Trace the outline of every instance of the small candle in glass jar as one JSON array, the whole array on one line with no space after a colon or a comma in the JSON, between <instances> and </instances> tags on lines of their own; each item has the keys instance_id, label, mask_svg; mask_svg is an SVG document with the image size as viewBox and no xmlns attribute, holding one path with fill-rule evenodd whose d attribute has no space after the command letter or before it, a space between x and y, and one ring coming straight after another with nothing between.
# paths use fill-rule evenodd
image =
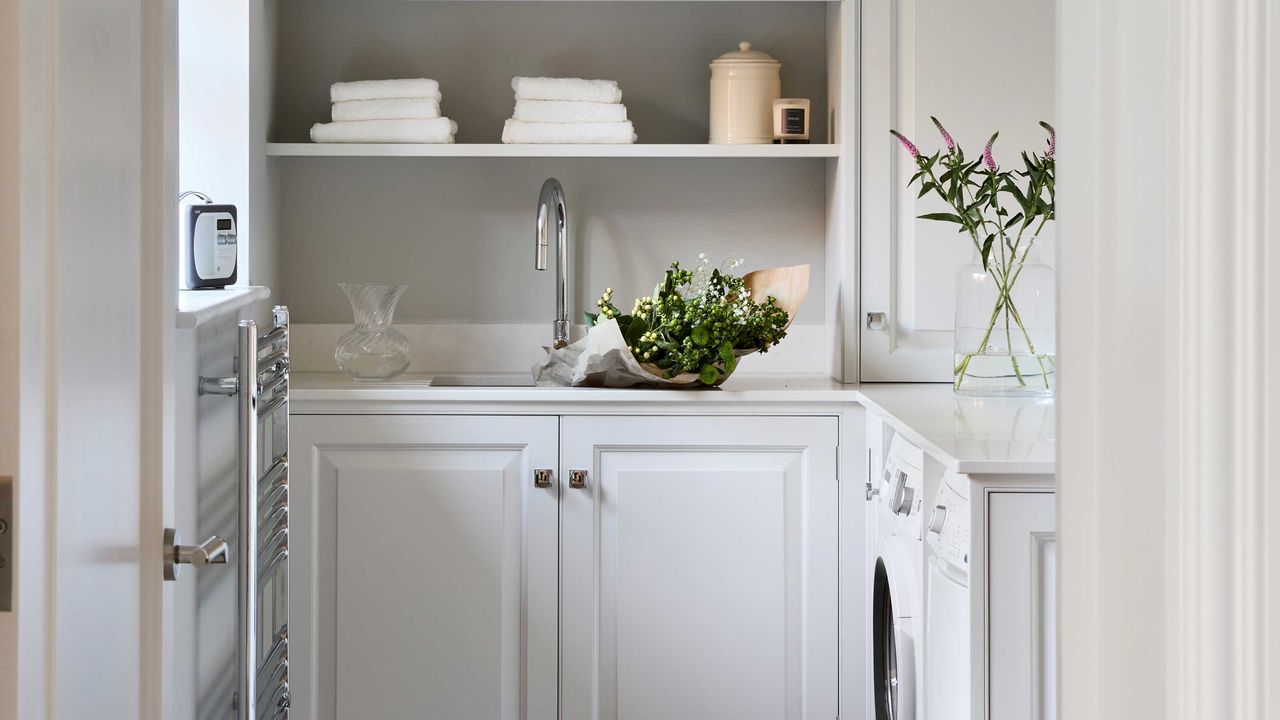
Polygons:
<instances>
[{"instance_id":1,"label":"small candle in glass jar","mask_svg":"<svg viewBox=\"0 0 1280 720\"><path fill-rule=\"evenodd\" d=\"M784 98L773 100L773 129L774 143L807 143L810 139L810 100L802 98Z\"/></svg>"}]
</instances>

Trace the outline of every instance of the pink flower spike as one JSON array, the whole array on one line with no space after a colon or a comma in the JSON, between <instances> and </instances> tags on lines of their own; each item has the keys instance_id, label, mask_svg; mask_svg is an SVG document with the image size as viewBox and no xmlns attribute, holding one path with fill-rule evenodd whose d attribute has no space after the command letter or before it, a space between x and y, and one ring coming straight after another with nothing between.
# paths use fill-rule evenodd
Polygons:
<instances>
[{"instance_id":1,"label":"pink flower spike","mask_svg":"<svg viewBox=\"0 0 1280 720\"><path fill-rule=\"evenodd\" d=\"M920 158L920 153L916 145L907 138L907 137L895 130L890 130L891 134L897 139L911 156L913 158Z\"/></svg>"},{"instance_id":2,"label":"pink flower spike","mask_svg":"<svg viewBox=\"0 0 1280 720\"><path fill-rule=\"evenodd\" d=\"M993 171L998 169L994 159L992 149L995 142L998 136L998 132L991 136L984 149L983 154L983 162L988 169Z\"/></svg>"},{"instance_id":3,"label":"pink flower spike","mask_svg":"<svg viewBox=\"0 0 1280 720\"><path fill-rule=\"evenodd\" d=\"M956 148L956 144L953 138L936 117L931 116L931 119L940 133L949 152L954 152Z\"/></svg>"},{"instance_id":4,"label":"pink flower spike","mask_svg":"<svg viewBox=\"0 0 1280 720\"><path fill-rule=\"evenodd\" d=\"M1056 150L1056 133L1054 127L1046 122L1040 121L1040 125L1045 128L1049 135L1047 142L1047 149L1045 155L1046 158L1053 158Z\"/></svg>"}]
</instances>

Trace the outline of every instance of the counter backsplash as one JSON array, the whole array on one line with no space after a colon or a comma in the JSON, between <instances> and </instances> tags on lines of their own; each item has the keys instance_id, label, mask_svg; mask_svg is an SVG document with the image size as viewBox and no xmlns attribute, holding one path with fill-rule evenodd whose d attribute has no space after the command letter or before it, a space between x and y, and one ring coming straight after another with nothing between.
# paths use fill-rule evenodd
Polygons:
<instances>
[{"instance_id":1,"label":"counter backsplash","mask_svg":"<svg viewBox=\"0 0 1280 720\"><path fill-rule=\"evenodd\" d=\"M408 372L461 373L527 373L542 356L541 347L551 342L551 323L537 324L406 323L397 323L396 327L410 339L412 359ZM829 328L825 326L796 324L791 327L785 340L767 353L756 355L737 372L741 375L797 375L830 373L833 365ZM350 323L340 324L294 324L292 346L293 368L300 372L337 372L333 352L341 335L352 328ZM581 338L585 331L584 327L576 325L571 328L571 339Z\"/></svg>"}]
</instances>

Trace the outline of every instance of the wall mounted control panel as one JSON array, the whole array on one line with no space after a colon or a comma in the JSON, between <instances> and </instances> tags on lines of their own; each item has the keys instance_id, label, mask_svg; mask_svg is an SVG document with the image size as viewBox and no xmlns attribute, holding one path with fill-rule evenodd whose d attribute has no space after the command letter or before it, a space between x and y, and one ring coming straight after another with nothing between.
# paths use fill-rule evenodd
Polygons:
<instances>
[{"instance_id":1,"label":"wall mounted control panel","mask_svg":"<svg viewBox=\"0 0 1280 720\"><path fill-rule=\"evenodd\" d=\"M12 478L7 476L0 476L0 612L11 612L13 567L13 556L12 552L13 542L13 501Z\"/></svg>"},{"instance_id":2,"label":"wall mounted control panel","mask_svg":"<svg viewBox=\"0 0 1280 720\"><path fill-rule=\"evenodd\" d=\"M237 213L234 204L191 204L187 210L187 285L190 289L213 288L223 288L236 282L237 276L237 252L238 248Z\"/></svg>"}]
</instances>

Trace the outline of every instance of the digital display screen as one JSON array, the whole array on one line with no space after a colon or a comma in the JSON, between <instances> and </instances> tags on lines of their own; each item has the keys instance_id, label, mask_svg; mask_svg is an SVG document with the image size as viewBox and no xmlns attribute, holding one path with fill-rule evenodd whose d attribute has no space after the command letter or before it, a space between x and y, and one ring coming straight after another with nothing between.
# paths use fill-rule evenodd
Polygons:
<instances>
[{"instance_id":1,"label":"digital display screen","mask_svg":"<svg viewBox=\"0 0 1280 720\"><path fill-rule=\"evenodd\" d=\"M218 231L231 230L232 226L232 220L228 218L217 219L216 227Z\"/></svg>"}]
</instances>

